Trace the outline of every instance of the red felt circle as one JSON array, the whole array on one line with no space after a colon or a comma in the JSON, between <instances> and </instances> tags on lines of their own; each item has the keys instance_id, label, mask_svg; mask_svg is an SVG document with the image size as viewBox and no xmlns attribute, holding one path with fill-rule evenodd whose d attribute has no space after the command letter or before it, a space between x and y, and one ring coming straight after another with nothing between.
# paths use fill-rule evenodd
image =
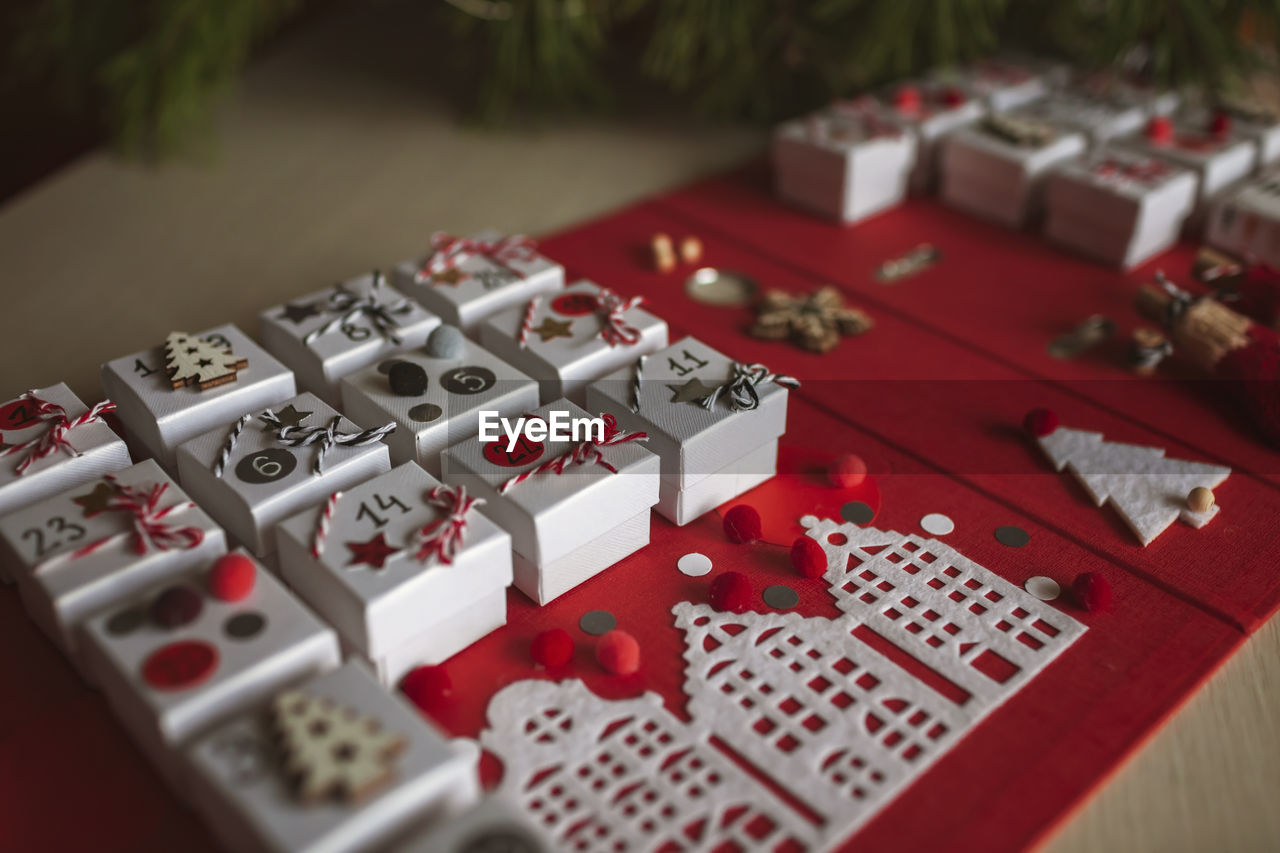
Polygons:
<instances>
[{"instance_id":1,"label":"red felt circle","mask_svg":"<svg viewBox=\"0 0 1280 853\"><path fill-rule=\"evenodd\" d=\"M440 707L452 694L452 682L447 670L443 665L422 665L411 670L401 681L401 689L414 705L424 712L430 712Z\"/></svg>"},{"instance_id":2,"label":"red felt circle","mask_svg":"<svg viewBox=\"0 0 1280 853\"><path fill-rule=\"evenodd\" d=\"M147 684L157 690L174 691L188 689L202 683L215 671L219 657L216 647L206 642L198 640L186 640L168 644L156 650L143 662L142 675Z\"/></svg>"},{"instance_id":3,"label":"red felt circle","mask_svg":"<svg viewBox=\"0 0 1280 853\"><path fill-rule=\"evenodd\" d=\"M867 477L867 465L861 457L853 454L843 454L832 461L827 470L827 476L830 483L837 488L850 489L860 487Z\"/></svg>"},{"instance_id":4,"label":"red felt circle","mask_svg":"<svg viewBox=\"0 0 1280 853\"><path fill-rule=\"evenodd\" d=\"M36 405L29 399L18 398L0 407L0 431L8 430L13 431L24 429L37 423L38 419L34 416Z\"/></svg>"},{"instance_id":5,"label":"red felt circle","mask_svg":"<svg viewBox=\"0 0 1280 853\"><path fill-rule=\"evenodd\" d=\"M486 460L496 466L509 468L520 467L537 459L543 454L545 448L542 443L533 441L522 435L517 440L514 448L508 451L509 440L504 437L484 445L483 454Z\"/></svg>"},{"instance_id":6,"label":"red felt circle","mask_svg":"<svg viewBox=\"0 0 1280 853\"><path fill-rule=\"evenodd\" d=\"M1073 580L1072 587L1074 597L1078 605L1087 611L1096 612L1105 612L1111 610L1113 599L1112 589L1109 582L1102 574L1095 572L1087 572L1079 575Z\"/></svg>"},{"instance_id":7,"label":"red felt circle","mask_svg":"<svg viewBox=\"0 0 1280 853\"><path fill-rule=\"evenodd\" d=\"M798 574L807 578L818 578L824 575L827 567L827 559L825 551L818 542L807 536L801 536L796 539L791 548L790 553L791 564Z\"/></svg>"},{"instance_id":8,"label":"red felt circle","mask_svg":"<svg viewBox=\"0 0 1280 853\"><path fill-rule=\"evenodd\" d=\"M233 553L218 558L210 569L208 580L210 593L221 601L237 602L245 599L252 593L256 579L257 567L252 559L243 554Z\"/></svg>"},{"instance_id":9,"label":"red felt circle","mask_svg":"<svg viewBox=\"0 0 1280 853\"><path fill-rule=\"evenodd\" d=\"M717 576L709 585L709 602L713 608L722 612L743 613L748 609L752 599L752 588L749 580L743 573L730 571Z\"/></svg>"},{"instance_id":10,"label":"red felt circle","mask_svg":"<svg viewBox=\"0 0 1280 853\"><path fill-rule=\"evenodd\" d=\"M551 310L564 316L581 316L593 313L596 308L596 300L591 294L579 292L570 292L559 295L550 302Z\"/></svg>"},{"instance_id":11,"label":"red felt circle","mask_svg":"<svg viewBox=\"0 0 1280 853\"><path fill-rule=\"evenodd\" d=\"M1038 438L1049 435L1057 429L1059 422L1057 414L1049 409L1037 408L1029 411L1025 416L1023 422L1023 428L1032 436Z\"/></svg>"},{"instance_id":12,"label":"red felt circle","mask_svg":"<svg viewBox=\"0 0 1280 853\"><path fill-rule=\"evenodd\" d=\"M574 642L569 632L562 628L552 628L541 632L533 638L530 652L533 660L536 664L546 667L556 667L565 665L572 659L574 652Z\"/></svg>"},{"instance_id":13,"label":"red felt circle","mask_svg":"<svg viewBox=\"0 0 1280 853\"><path fill-rule=\"evenodd\" d=\"M730 509L723 518L723 526L724 532L729 541L738 544L742 544L756 541L762 538L762 521L759 513L753 506L741 504Z\"/></svg>"},{"instance_id":14,"label":"red felt circle","mask_svg":"<svg viewBox=\"0 0 1280 853\"><path fill-rule=\"evenodd\" d=\"M1155 116L1148 121L1146 129L1146 135L1149 140L1156 143L1167 143L1172 141L1174 134L1173 124L1170 118L1166 116Z\"/></svg>"},{"instance_id":15,"label":"red felt circle","mask_svg":"<svg viewBox=\"0 0 1280 853\"><path fill-rule=\"evenodd\" d=\"M620 675L629 675L637 671L640 665L640 647L635 638L625 631L614 629L601 637L596 646L596 658L601 667L610 673Z\"/></svg>"}]
</instances>

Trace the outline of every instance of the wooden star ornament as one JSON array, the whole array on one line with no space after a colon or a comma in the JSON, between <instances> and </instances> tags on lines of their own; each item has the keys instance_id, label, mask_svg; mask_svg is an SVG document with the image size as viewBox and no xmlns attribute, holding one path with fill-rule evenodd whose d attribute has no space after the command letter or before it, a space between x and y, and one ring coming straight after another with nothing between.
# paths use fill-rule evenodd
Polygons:
<instances>
[{"instance_id":1,"label":"wooden star ornament","mask_svg":"<svg viewBox=\"0 0 1280 853\"><path fill-rule=\"evenodd\" d=\"M452 267L444 271L431 274L432 283L437 285L442 284L455 286L470 278L469 274L462 271L456 267Z\"/></svg>"},{"instance_id":2,"label":"wooden star ornament","mask_svg":"<svg viewBox=\"0 0 1280 853\"><path fill-rule=\"evenodd\" d=\"M559 321L546 317L539 326L533 327L529 330L540 335L541 341L545 342L559 337L572 338L571 325L573 320Z\"/></svg>"},{"instance_id":3,"label":"wooden star ornament","mask_svg":"<svg viewBox=\"0 0 1280 853\"><path fill-rule=\"evenodd\" d=\"M838 344L842 336L856 336L872 328L873 322L869 316L859 309L845 305L840 293L833 287L825 286L812 293L798 296L777 290L767 292L757 307L757 316L748 333L755 337L772 340L788 339L803 349L821 353L828 352Z\"/></svg>"}]
</instances>

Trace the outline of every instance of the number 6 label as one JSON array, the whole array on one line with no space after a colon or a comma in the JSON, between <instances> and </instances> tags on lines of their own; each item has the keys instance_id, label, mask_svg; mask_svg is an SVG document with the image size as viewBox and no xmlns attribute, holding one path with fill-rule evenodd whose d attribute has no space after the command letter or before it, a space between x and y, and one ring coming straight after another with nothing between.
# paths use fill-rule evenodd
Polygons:
<instances>
[{"instance_id":1,"label":"number 6 label","mask_svg":"<svg viewBox=\"0 0 1280 853\"><path fill-rule=\"evenodd\" d=\"M297 466L296 457L287 450L280 448L269 448L251 454L240 461L235 468L236 476L245 483L262 484L273 482L288 476Z\"/></svg>"}]
</instances>

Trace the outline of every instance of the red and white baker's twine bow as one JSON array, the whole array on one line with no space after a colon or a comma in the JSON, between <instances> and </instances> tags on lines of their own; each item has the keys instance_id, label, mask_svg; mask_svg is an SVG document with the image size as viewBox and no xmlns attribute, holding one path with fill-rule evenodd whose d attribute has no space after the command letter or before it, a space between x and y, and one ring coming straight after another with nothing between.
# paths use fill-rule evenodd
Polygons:
<instances>
[{"instance_id":1,"label":"red and white baker's twine bow","mask_svg":"<svg viewBox=\"0 0 1280 853\"><path fill-rule=\"evenodd\" d=\"M770 381L787 388L795 389L800 387L799 381L792 377L773 373L762 364L757 363L747 364L735 361L731 366L730 380L718 386L699 402L702 407L709 410L714 407L718 399L725 397L729 409L734 412L755 410L760 402L757 386Z\"/></svg>"},{"instance_id":2,"label":"red and white baker's twine bow","mask_svg":"<svg viewBox=\"0 0 1280 853\"><path fill-rule=\"evenodd\" d=\"M342 495L342 491L334 491L327 499L321 511L313 536L311 551L312 558L318 559L321 557L337 503Z\"/></svg>"},{"instance_id":3,"label":"red and white baker's twine bow","mask_svg":"<svg viewBox=\"0 0 1280 853\"><path fill-rule=\"evenodd\" d=\"M868 138L894 138L902 136L902 129L886 119L882 113L880 103L872 96L863 96L852 99L838 99L831 103L828 121L837 125L851 121L857 121L862 131ZM811 120L809 130L811 136L821 136L822 127L818 122L820 116L815 115Z\"/></svg>"},{"instance_id":4,"label":"red and white baker's twine bow","mask_svg":"<svg viewBox=\"0 0 1280 853\"><path fill-rule=\"evenodd\" d=\"M604 457L601 448L614 446L634 441L648 441L647 432L627 432L619 428L615 416L606 413L601 415L605 425L604 434L600 440L590 439L583 441L566 454L550 459L535 467L511 477L499 487L499 492L504 494L513 487L537 475L547 472L560 476L568 466L594 464L603 467L612 473L617 473L617 468Z\"/></svg>"},{"instance_id":5,"label":"red and white baker's twine bow","mask_svg":"<svg viewBox=\"0 0 1280 853\"><path fill-rule=\"evenodd\" d=\"M398 317L412 312L414 306L407 298L399 297L387 301L387 287L385 278L379 270L372 273L372 283L367 294L358 297L343 284L335 285L323 310L337 316L303 336L303 343L310 344L318 338L355 320L363 318L368 319L380 336L396 346L402 342L395 331L400 324Z\"/></svg>"},{"instance_id":6,"label":"red and white baker's twine bow","mask_svg":"<svg viewBox=\"0 0 1280 853\"><path fill-rule=\"evenodd\" d=\"M483 257L521 278L526 278L525 273L510 266L513 261L527 263L537 259L536 242L524 235L513 235L494 240L486 240L458 237L442 232L436 232L431 239L433 252L415 276L416 281L421 282L431 277L457 267L472 257Z\"/></svg>"},{"instance_id":7,"label":"red and white baker's twine bow","mask_svg":"<svg viewBox=\"0 0 1280 853\"><path fill-rule=\"evenodd\" d=\"M464 486L451 487L443 484L433 488L427 495L427 503L443 512L442 516L421 528L418 534L420 538L416 559L423 561L434 554L443 565L450 565L457 550L462 544L468 522L468 515L472 509L485 503L484 499L468 495Z\"/></svg>"},{"instance_id":8,"label":"red and white baker's twine bow","mask_svg":"<svg viewBox=\"0 0 1280 853\"><path fill-rule=\"evenodd\" d=\"M34 390L29 390L19 397L29 401L35 410L34 418L48 424L48 429L40 435L28 441L6 448L0 456L7 456L22 453L27 454L15 468L15 473L20 476L25 474L34 463L61 449L74 457L82 455L69 442L68 433L78 427L102 420L105 414L115 411L116 405L109 400L99 402L83 414L75 418L69 418L62 405L43 400L36 395Z\"/></svg>"},{"instance_id":9,"label":"red and white baker's twine bow","mask_svg":"<svg viewBox=\"0 0 1280 853\"><path fill-rule=\"evenodd\" d=\"M535 297L528 302L522 320L518 335L518 343L520 348L523 349L527 347L528 337L532 330L533 320L540 301L539 297Z\"/></svg>"},{"instance_id":10,"label":"red and white baker's twine bow","mask_svg":"<svg viewBox=\"0 0 1280 853\"><path fill-rule=\"evenodd\" d=\"M195 502L187 501L163 507L161 501L169 487L170 483L155 483L148 486L134 486L121 483L114 475L104 475L104 481L113 487L114 493L106 505L106 510L128 513L131 517L130 529L108 536L88 544L69 554L69 559L76 559L93 553L123 538L131 542L134 553L145 556L153 547L156 551L186 550L198 547L203 541L205 533L199 526L179 527L166 520L171 516L196 507ZM44 568L51 561L47 561L38 568Z\"/></svg>"},{"instance_id":11,"label":"red and white baker's twine bow","mask_svg":"<svg viewBox=\"0 0 1280 853\"><path fill-rule=\"evenodd\" d=\"M271 411L265 411L259 416L269 430L274 431L279 442L284 445L292 447L318 445L318 451L313 466L313 473L318 476L324 473L323 462L329 450L337 445L357 447L376 443L395 431L397 425L392 421L380 427L352 433L340 432L341 416L334 416L327 426L302 426L286 425Z\"/></svg>"},{"instance_id":12,"label":"red and white baker's twine bow","mask_svg":"<svg viewBox=\"0 0 1280 853\"><path fill-rule=\"evenodd\" d=\"M1166 163L1154 159L1150 159L1134 162L1124 162L1111 158L1107 158L1096 165L1093 170L1094 174L1104 179L1125 180L1146 184L1159 180L1171 174L1172 170Z\"/></svg>"},{"instance_id":13,"label":"red and white baker's twine bow","mask_svg":"<svg viewBox=\"0 0 1280 853\"><path fill-rule=\"evenodd\" d=\"M594 300L593 311L601 322L600 337L611 347L619 345L634 345L642 339L642 332L626 320L625 312L644 303L642 295L624 298L608 288L601 288L594 294L587 294ZM518 334L519 347L525 348L530 334L537 307L540 303L540 297L534 297L527 305Z\"/></svg>"}]
</instances>

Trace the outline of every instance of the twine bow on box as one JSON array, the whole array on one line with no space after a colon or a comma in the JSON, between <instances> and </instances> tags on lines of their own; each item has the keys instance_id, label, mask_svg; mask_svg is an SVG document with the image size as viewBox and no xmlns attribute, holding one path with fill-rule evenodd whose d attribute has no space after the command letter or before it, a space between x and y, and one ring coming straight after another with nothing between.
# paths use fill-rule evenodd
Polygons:
<instances>
[{"instance_id":1,"label":"twine bow on box","mask_svg":"<svg viewBox=\"0 0 1280 853\"><path fill-rule=\"evenodd\" d=\"M701 400L699 405L710 411L719 399L724 398L730 411L734 412L755 410L759 405L760 399L757 386L770 381L787 388L796 389L800 387L799 381L792 377L773 373L763 364L755 363L747 364L735 361L731 366L730 378Z\"/></svg>"},{"instance_id":2,"label":"twine bow on box","mask_svg":"<svg viewBox=\"0 0 1280 853\"><path fill-rule=\"evenodd\" d=\"M380 427L351 433L339 431L342 416L334 416L326 426L299 426L284 424L273 411L266 411L259 416L269 430L273 431L281 444L292 447L316 445L318 449L313 465L313 473L318 476L324 473L324 461L328 452L335 446L357 447L376 443L395 431L396 425L393 421Z\"/></svg>"},{"instance_id":3,"label":"twine bow on box","mask_svg":"<svg viewBox=\"0 0 1280 853\"><path fill-rule=\"evenodd\" d=\"M401 341L395 331L400 325L399 317L412 312L414 306L408 299L401 297L386 301L387 289L385 278L380 271L373 271L369 292L362 297L353 293L343 284L336 285L323 309L327 313L337 315L319 327L303 336L303 343L310 344L320 337L359 319L368 319L377 334L393 345L400 345Z\"/></svg>"},{"instance_id":4,"label":"twine bow on box","mask_svg":"<svg viewBox=\"0 0 1280 853\"><path fill-rule=\"evenodd\" d=\"M457 551L462 545L468 523L468 515L475 507L486 503L483 499L468 495L465 488L460 485L455 488L443 484L433 488L427 495L427 503L443 512L442 516L419 529L419 548L415 557L421 562L434 554L443 565L450 565Z\"/></svg>"},{"instance_id":5,"label":"twine bow on box","mask_svg":"<svg viewBox=\"0 0 1280 853\"><path fill-rule=\"evenodd\" d=\"M486 240L458 237L442 232L438 232L431 237L433 253L415 274L415 281L420 283L432 277L455 268L473 257L482 257L503 268L520 278L527 278L526 274L510 266L512 262L527 263L537 259L537 243L530 238L522 235L513 235L494 240Z\"/></svg>"},{"instance_id":6,"label":"twine bow on box","mask_svg":"<svg viewBox=\"0 0 1280 853\"><path fill-rule=\"evenodd\" d=\"M601 448L614 446L634 441L648 441L647 432L628 432L621 429L613 415L605 413L601 415L605 425L603 436L599 440L589 439L580 443L567 453L548 460L533 468L515 475L503 483L499 488L499 492L503 494L516 485L544 472L549 472L558 476L568 467L592 464L598 465L613 473L617 473L617 468L604 457Z\"/></svg>"},{"instance_id":7,"label":"twine bow on box","mask_svg":"<svg viewBox=\"0 0 1280 853\"><path fill-rule=\"evenodd\" d=\"M63 406L41 399L32 390L24 393L20 399L28 400L35 409L34 418L48 424L48 429L40 435L25 442L5 448L0 456L7 456L22 453L27 454L15 468L15 474L23 476L33 464L61 449L76 458L81 455L70 442L67 434L78 427L102 420L105 414L115 411L116 405L109 400L99 402L83 414L75 418L69 418Z\"/></svg>"}]
</instances>

